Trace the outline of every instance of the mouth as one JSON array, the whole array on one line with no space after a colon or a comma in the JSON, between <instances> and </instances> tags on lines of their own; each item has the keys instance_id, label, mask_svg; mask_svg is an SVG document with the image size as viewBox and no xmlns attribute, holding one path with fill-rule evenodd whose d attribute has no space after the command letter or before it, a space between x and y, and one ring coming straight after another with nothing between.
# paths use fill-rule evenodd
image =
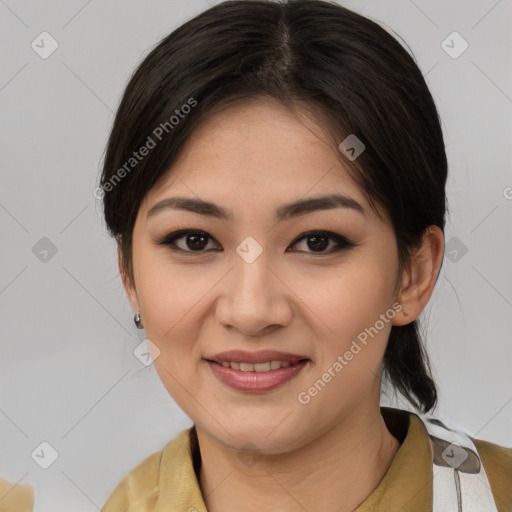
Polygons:
<instances>
[{"instance_id":1,"label":"mouth","mask_svg":"<svg viewBox=\"0 0 512 512\"><path fill-rule=\"evenodd\" d=\"M295 362L278 360L274 360L264 361L256 363L239 361L222 361L220 362L208 359L203 359L210 369L215 377L223 384L235 390L250 393L258 393L267 392L278 388L298 376L304 369L311 360L307 358L301 358Z\"/></svg>"},{"instance_id":2,"label":"mouth","mask_svg":"<svg viewBox=\"0 0 512 512\"><path fill-rule=\"evenodd\" d=\"M204 359L207 361L214 364L220 365L225 368L229 368L245 372L265 372L274 371L292 366L296 366L302 362L309 361L309 358L303 358L294 363L287 360L271 360L264 362L255 363L234 361L225 361L219 362L214 360Z\"/></svg>"}]
</instances>

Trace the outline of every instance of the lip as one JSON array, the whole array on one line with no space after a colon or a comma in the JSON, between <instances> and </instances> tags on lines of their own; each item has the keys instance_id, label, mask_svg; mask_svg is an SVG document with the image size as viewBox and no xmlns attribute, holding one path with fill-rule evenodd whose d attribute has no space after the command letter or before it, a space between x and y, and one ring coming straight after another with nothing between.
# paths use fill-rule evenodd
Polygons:
<instances>
[{"instance_id":1,"label":"lip","mask_svg":"<svg viewBox=\"0 0 512 512\"><path fill-rule=\"evenodd\" d=\"M235 390L252 393L266 392L278 388L298 375L311 360L307 359L295 363L285 368L265 372L247 371L236 370L232 368L227 368L216 362L205 360L215 376L219 381ZM245 359L241 362L254 362ZM258 363L263 361L254 361Z\"/></svg>"},{"instance_id":2,"label":"lip","mask_svg":"<svg viewBox=\"0 0 512 512\"><path fill-rule=\"evenodd\" d=\"M274 360L277 361L288 361L293 364L297 363L303 359L310 359L304 355L299 355L272 350L264 350L256 352L251 352L239 350L231 350L204 357L204 359L220 363L224 361L235 362L260 363Z\"/></svg>"}]
</instances>

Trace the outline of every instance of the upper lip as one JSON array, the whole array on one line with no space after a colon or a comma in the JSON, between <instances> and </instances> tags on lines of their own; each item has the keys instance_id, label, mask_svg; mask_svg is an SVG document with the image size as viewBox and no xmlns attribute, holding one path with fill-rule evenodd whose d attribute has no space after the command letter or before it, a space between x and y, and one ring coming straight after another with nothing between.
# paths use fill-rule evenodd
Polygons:
<instances>
[{"instance_id":1,"label":"upper lip","mask_svg":"<svg viewBox=\"0 0 512 512\"><path fill-rule=\"evenodd\" d=\"M288 353L272 350L264 350L257 352L249 352L241 350L232 350L214 354L215 355L205 357L205 359L221 363L224 361L235 362L259 363L271 361L289 361L293 364L303 359L309 359L305 356Z\"/></svg>"}]
</instances>

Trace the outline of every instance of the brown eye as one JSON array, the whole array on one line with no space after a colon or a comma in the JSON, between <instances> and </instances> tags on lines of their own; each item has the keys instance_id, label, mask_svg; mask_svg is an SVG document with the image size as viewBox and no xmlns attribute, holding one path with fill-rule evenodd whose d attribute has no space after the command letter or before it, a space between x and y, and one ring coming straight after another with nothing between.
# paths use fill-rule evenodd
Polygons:
<instances>
[{"instance_id":1,"label":"brown eye","mask_svg":"<svg viewBox=\"0 0 512 512\"><path fill-rule=\"evenodd\" d=\"M201 231L185 230L180 230L166 236L158 245L164 245L169 246L170 249L174 251L186 253L195 253L208 252L204 250L208 245L208 240L214 240L211 236L206 233ZM177 242L182 240L181 247L177 245Z\"/></svg>"},{"instance_id":2,"label":"brown eye","mask_svg":"<svg viewBox=\"0 0 512 512\"><path fill-rule=\"evenodd\" d=\"M292 246L296 245L300 242L305 241L305 244L309 251L298 251L301 252L308 252L322 254L330 254L345 248L352 247L355 245L340 235L334 233L323 231L316 231L314 232L309 232L304 234L293 243ZM326 250L332 240L334 243L334 247L326 253Z\"/></svg>"},{"instance_id":3,"label":"brown eye","mask_svg":"<svg viewBox=\"0 0 512 512\"><path fill-rule=\"evenodd\" d=\"M188 248L194 251L200 251L206 247L208 242L207 237L201 233L194 233L192 234L188 234L184 236L185 243Z\"/></svg>"}]
</instances>

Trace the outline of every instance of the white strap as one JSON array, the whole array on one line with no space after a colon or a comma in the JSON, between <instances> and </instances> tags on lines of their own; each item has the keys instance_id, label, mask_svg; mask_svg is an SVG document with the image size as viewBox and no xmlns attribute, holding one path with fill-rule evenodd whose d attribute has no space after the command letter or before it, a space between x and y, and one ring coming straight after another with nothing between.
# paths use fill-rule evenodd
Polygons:
<instances>
[{"instance_id":1,"label":"white strap","mask_svg":"<svg viewBox=\"0 0 512 512\"><path fill-rule=\"evenodd\" d=\"M425 416L419 417L428 431L433 457L433 512L497 512L496 506L487 476L476 447L469 436L460 429L449 428L438 419Z\"/></svg>"}]
</instances>

